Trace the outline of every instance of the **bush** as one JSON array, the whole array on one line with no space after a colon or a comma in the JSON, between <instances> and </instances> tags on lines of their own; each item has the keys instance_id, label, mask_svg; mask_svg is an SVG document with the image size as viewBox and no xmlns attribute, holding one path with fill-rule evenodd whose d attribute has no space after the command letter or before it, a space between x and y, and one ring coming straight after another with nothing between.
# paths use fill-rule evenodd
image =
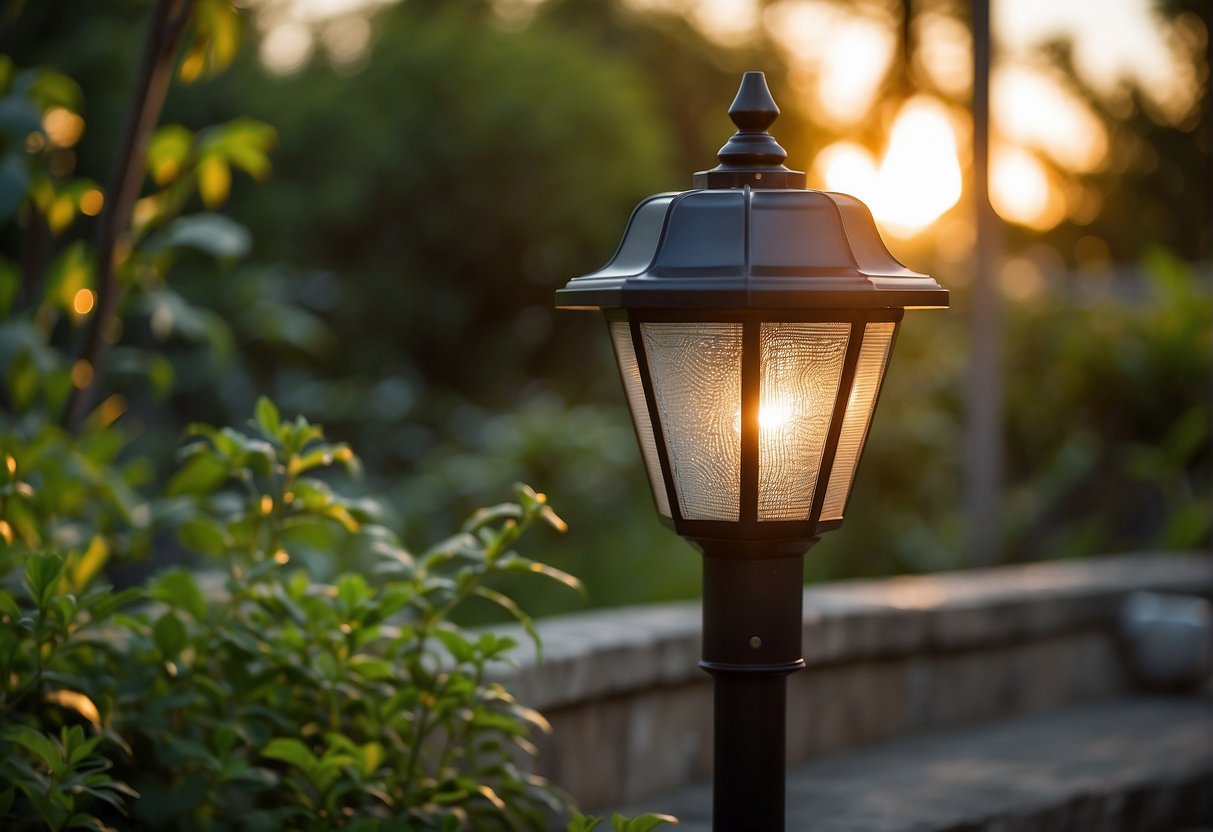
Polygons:
<instances>
[{"instance_id":1,"label":"bush","mask_svg":"<svg viewBox=\"0 0 1213 832\"><path fill-rule=\"evenodd\" d=\"M14 541L0 553L0 571L22 575L20 588L7 579L0 596L0 809L6 829L73 827L303 829L546 829L552 817L567 811L567 802L554 786L524 771L518 760L535 751L527 737L548 724L491 678L493 664L508 661L514 641L486 632L470 633L452 624L449 617L474 597L500 605L537 639L531 620L512 599L489 585L502 574L536 574L580 590L577 579L521 555L512 547L535 524L565 527L540 493L518 485L515 500L475 512L460 532L414 558L376 518L376 503L343 497L320 475L331 465L357 466L357 457L302 418L284 422L270 401L262 399L249 433L196 425L160 516L173 518L182 545L224 566L195 575L179 567L160 572L140 588L117 593L96 582L101 548L67 556ZM376 561L374 584L354 572L320 584L293 557L337 545L354 545ZM40 494L44 479L12 466L8 493ZM663 818L618 819L616 829L648 830ZM576 816L572 828L591 829L595 820Z\"/></svg>"}]
</instances>

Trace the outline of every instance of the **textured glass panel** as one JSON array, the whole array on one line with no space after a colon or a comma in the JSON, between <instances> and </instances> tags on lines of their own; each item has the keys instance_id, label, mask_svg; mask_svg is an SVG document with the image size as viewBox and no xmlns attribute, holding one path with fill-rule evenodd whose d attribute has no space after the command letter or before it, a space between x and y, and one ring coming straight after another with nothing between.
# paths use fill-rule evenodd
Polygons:
<instances>
[{"instance_id":1,"label":"textured glass panel","mask_svg":"<svg viewBox=\"0 0 1213 832\"><path fill-rule=\"evenodd\" d=\"M759 476L758 521L806 520L810 512L824 446L838 391L851 325L844 323L779 322L762 324L759 420Z\"/></svg>"},{"instance_id":2,"label":"textured glass panel","mask_svg":"<svg viewBox=\"0 0 1213 832\"><path fill-rule=\"evenodd\" d=\"M740 323L641 323L641 328L681 513L685 519L738 521L739 517L740 463L740 436L735 424L741 398L742 327Z\"/></svg>"},{"instance_id":3,"label":"textured glass panel","mask_svg":"<svg viewBox=\"0 0 1213 832\"><path fill-rule=\"evenodd\" d=\"M647 405L644 397L643 388L629 323L622 321L615 321L609 323L611 335L625 390L657 508L661 515L671 517L671 510L661 471L655 438Z\"/></svg>"},{"instance_id":4,"label":"textured glass panel","mask_svg":"<svg viewBox=\"0 0 1213 832\"><path fill-rule=\"evenodd\" d=\"M896 324L892 322L880 322L867 325L839 442L822 511L822 520L837 520L842 518L860 454L866 438L876 399L884 374Z\"/></svg>"}]
</instances>

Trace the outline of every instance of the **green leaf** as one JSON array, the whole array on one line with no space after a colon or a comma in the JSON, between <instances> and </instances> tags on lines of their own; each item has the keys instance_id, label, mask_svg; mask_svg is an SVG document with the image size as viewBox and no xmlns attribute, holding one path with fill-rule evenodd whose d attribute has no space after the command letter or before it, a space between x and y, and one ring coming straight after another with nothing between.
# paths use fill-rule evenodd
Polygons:
<instances>
[{"instance_id":1,"label":"green leaf","mask_svg":"<svg viewBox=\"0 0 1213 832\"><path fill-rule=\"evenodd\" d=\"M20 780L16 784L50 829L58 829L62 827L68 818L68 813L59 802L53 800L46 794L43 786L36 781Z\"/></svg>"},{"instance_id":2,"label":"green leaf","mask_svg":"<svg viewBox=\"0 0 1213 832\"><path fill-rule=\"evenodd\" d=\"M465 522L462 528L463 532L474 532L484 526L505 519L521 519L523 515L522 507L514 503L502 503L494 506L477 509Z\"/></svg>"},{"instance_id":3,"label":"green leaf","mask_svg":"<svg viewBox=\"0 0 1213 832\"><path fill-rule=\"evenodd\" d=\"M204 495L213 491L227 479L228 468L225 462L208 452L200 452L190 457L182 468L177 471L170 480L166 489L166 496Z\"/></svg>"},{"instance_id":4,"label":"green leaf","mask_svg":"<svg viewBox=\"0 0 1213 832\"><path fill-rule=\"evenodd\" d=\"M251 248L251 234L244 226L223 215L211 213L200 213L180 217L148 239L142 248L145 253L151 254L161 251L184 247L191 248L221 260L237 260L247 255ZM215 191L210 197L220 203L219 191ZM215 183L213 187L218 188L223 183Z\"/></svg>"},{"instance_id":5,"label":"green leaf","mask_svg":"<svg viewBox=\"0 0 1213 832\"><path fill-rule=\"evenodd\" d=\"M86 589L98 572L109 558L110 549L104 537L98 534L93 537L85 551L78 557L74 559L70 568L70 583L73 590L78 592Z\"/></svg>"},{"instance_id":6,"label":"green leaf","mask_svg":"<svg viewBox=\"0 0 1213 832\"><path fill-rule=\"evenodd\" d=\"M359 748L362 764L362 773L363 777L369 777L378 769L384 758L384 750L382 745L377 742L368 742Z\"/></svg>"},{"instance_id":7,"label":"green leaf","mask_svg":"<svg viewBox=\"0 0 1213 832\"><path fill-rule=\"evenodd\" d=\"M185 57L178 70L179 77L185 83L189 84L204 76L211 77L224 70L236 54L242 31L242 21L237 9L229 0L198 0L193 11L192 24L190 28L191 38L185 49Z\"/></svg>"},{"instance_id":8,"label":"green leaf","mask_svg":"<svg viewBox=\"0 0 1213 832\"><path fill-rule=\"evenodd\" d=\"M530 637L536 649L537 659L541 660L542 654L542 643L538 633L534 626L532 618L523 611L514 600L496 590L481 586L477 587L474 594L499 606L512 616L524 629Z\"/></svg>"},{"instance_id":9,"label":"green leaf","mask_svg":"<svg viewBox=\"0 0 1213 832\"><path fill-rule=\"evenodd\" d=\"M151 587L151 594L153 598L170 604L175 607L186 610L196 621L202 621L206 615L206 600L193 575L184 569L173 569L157 577Z\"/></svg>"},{"instance_id":10,"label":"green leaf","mask_svg":"<svg viewBox=\"0 0 1213 832\"><path fill-rule=\"evenodd\" d=\"M22 283L21 273L16 264L0 257L0 319L7 318L20 291ZM4 218L3 202L5 185L3 183L2 163L0 163L0 223Z\"/></svg>"},{"instance_id":11,"label":"green leaf","mask_svg":"<svg viewBox=\"0 0 1213 832\"><path fill-rule=\"evenodd\" d=\"M24 573L24 584L32 599L39 608L46 608L64 571L65 563L63 558L54 554L37 554L27 560Z\"/></svg>"},{"instance_id":12,"label":"green leaf","mask_svg":"<svg viewBox=\"0 0 1213 832\"><path fill-rule=\"evenodd\" d=\"M149 141L146 156L147 171L158 185L164 185L176 178L184 168L193 148L193 133L185 127L175 124L168 124L158 128Z\"/></svg>"},{"instance_id":13,"label":"green leaf","mask_svg":"<svg viewBox=\"0 0 1213 832\"><path fill-rule=\"evenodd\" d=\"M388 661L363 655L356 655L349 662L351 669L369 681L380 681L392 678L395 674L394 666Z\"/></svg>"},{"instance_id":14,"label":"green leaf","mask_svg":"<svg viewBox=\"0 0 1213 832\"><path fill-rule=\"evenodd\" d=\"M204 206L209 210L214 210L225 202L230 192L231 182L230 168L226 160L215 155L209 155L202 158L196 166L197 187Z\"/></svg>"},{"instance_id":15,"label":"green leaf","mask_svg":"<svg viewBox=\"0 0 1213 832\"><path fill-rule=\"evenodd\" d=\"M4 738L26 749L42 762L51 773L60 776L64 770L65 762L58 746L44 734L32 728L22 725L17 725L5 729L3 733Z\"/></svg>"},{"instance_id":16,"label":"green leaf","mask_svg":"<svg viewBox=\"0 0 1213 832\"><path fill-rule=\"evenodd\" d=\"M30 87L30 97L44 110L54 107L62 107L73 112L79 112L83 97L80 85L70 76L56 71L42 68L37 71L37 75Z\"/></svg>"},{"instance_id":17,"label":"green leaf","mask_svg":"<svg viewBox=\"0 0 1213 832\"><path fill-rule=\"evenodd\" d=\"M270 172L271 166L267 152L277 142L277 134L273 127L254 118L242 117L208 129L205 133L201 145L205 151L215 153L226 159L232 166L240 168L258 180L264 179Z\"/></svg>"},{"instance_id":18,"label":"green leaf","mask_svg":"<svg viewBox=\"0 0 1213 832\"><path fill-rule=\"evenodd\" d=\"M109 588L90 594L86 598L84 605L94 621L99 621L109 616L122 607L133 602L143 596L143 591L135 586L116 593Z\"/></svg>"},{"instance_id":19,"label":"green leaf","mask_svg":"<svg viewBox=\"0 0 1213 832\"><path fill-rule=\"evenodd\" d=\"M270 741L260 753L266 758L285 762L309 774L315 770L319 761L306 745L299 740L291 738L277 738Z\"/></svg>"},{"instance_id":20,"label":"green leaf","mask_svg":"<svg viewBox=\"0 0 1213 832\"><path fill-rule=\"evenodd\" d=\"M444 645L456 661L462 664L472 661L475 655L472 645L457 632L447 629L437 629L433 633Z\"/></svg>"},{"instance_id":21,"label":"green leaf","mask_svg":"<svg viewBox=\"0 0 1213 832\"><path fill-rule=\"evenodd\" d=\"M92 754L97 745L105 738L101 736L96 736L86 739L81 738L79 742L74 743L70 748L68 759L69 766L76 767L88 757ZM93 709L95 712L95 705Z\"/></svg>"},{"instance_id":22,"label":"green leaf","mask_svg":"<svg viewBox=\"0 0 1213 832\"><path fill-rule=\"evenodd\" d=\"M281 421L278 409L272 401L266 396L262 396L257 400L254 410L254 418L257 425L268 439L275 440L281 428Z\"/></svg>"},{"instance_id":23,"label":"green leaf","mask_svg":"<svg viewBox=\"0 0 1213 832\"><path fill-rule=\"evenodd\" d=\"M0 616L6 616L15 621L21 617L21 613L20 609L12 595L5 588L0 588Z\"/></svg>"},{"instance_id":24,"label":"green leaf","mask_svg":"<svg viewBox=\"0 0 1213 832\"><path fill-rule=\"evenodd\" d=\"M525 558L511 553L497 561L494 566L499 570L509 572L522 572L543 575L577 592L585 597L587 592L581 581L574 576L555 567Z\"/></svg>"},{"instance_id":25,"label":"green leaf","mask_svg":"<svg viewBox=\"0 0 1213 832\"><path fill-rule=\"evenodd\" d=\"M613 829L617 832L647 832L661 825L678 823L677 819L669 815L661 814L647 814L633 818L628 818L618 813L614 813L611 818Z\"/></svg>"},{"instance_id":26,"label":"green leaf","mask_svg":"<svg viewBox=\"0 0 1213 832\"><path fill-rule=\"evenodd\" d=\"M153 628L153 637L156 644L165 658L170 660L175 659L188 642L186 630L179 618L171 610L159 618Z\"/></svg>"},{"instance_id":27,"label":"green leaf","mask_svg":"<svg viewBox=\"0 0 1213 832\"><path fill-rule=\"evenodd\" d=\"M45 303L51 304L66 312L71 312L74 307L75 297L80 290L91 286L93 282L94 261L91 251L84 241L78 240L66 247L48 268L44 293Z\"/></svg>"},{"instance_id":28,"label":"green leaf","mask_svg":"<svg viewBox=\"0 0 1213 832\"><path fill-rule=\"evenodd\" d=\"M229 548L227 537L221 524L212 518L198 514L183 523L178 536L186 548L209 555L218 556L225 554Z\"/></svg>"}]
</instances>

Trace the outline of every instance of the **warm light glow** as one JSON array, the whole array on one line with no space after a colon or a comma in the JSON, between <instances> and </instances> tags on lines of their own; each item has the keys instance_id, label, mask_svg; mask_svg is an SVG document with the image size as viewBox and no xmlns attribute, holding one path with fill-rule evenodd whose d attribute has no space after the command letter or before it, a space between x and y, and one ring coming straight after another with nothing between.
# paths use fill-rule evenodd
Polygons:
<instances>
[{"instance_id":1,"label":"warm light glow","mask_svg":"<svg viewBox=\"0 0 1213 832\"><path fill-rule=\"evenodd\" d=\"M1039 230L1046 230L1058 224L1064 217L1065 210L1064 201L1058 189L1052 186L1048 171L1032 154L1018 147L1002 146L994 148L991 154L990 187L991 202L996 212L1004 219Z\"/></svg>"},{"instance_id":2,"label":"warm light glow","mask_svg":"<svg viewBox=\"0 0 1213 832\"><path fill-rule=\"evenodd\" d=\"M920 69L930 80L934 87L951 96L963 98L970 94L972 83L972 39L970 30L961 19L939 11L924 11L917 12L915 19L915 36L923 48L918 49L914 57L916 69Z\"/></svg>"},{"instance_id":3,"label":"warm light glow","mask_svg":"<svg viewBox=\"0 0 1213 832\"><path fill-rule=\"evenodd\" d=\"M80 197L79 204L80 212L87 216L95 216L99 214L104 204L104 195L98 188L91 188L83 193Z\"/></svg>"},{"instance_id":4,"label":"warm light glow","mask_svg":"<svg viewBox=\"0 0 1213 832\"><path fill-rule=\"evenodd\" d=\"M767 441L767 433L776 433L791 422L795 416L795 411L791 403L776 396L773 400L767 401L760 406L758 417L761 441ZM742 416L741 411L737 410L734 417L734 431L740 435Z\"/></svg>"},{"instance_id":5,"label":"warm light glow","mask_svg":"<svg viewBox=\"0 0 1213 832\"><path fill-rule=\"evenodd\" d=\"M758 419L760 430L776 430L787 424L793 418L793 408L789 402L776 399L775 401L770 401L760 407Z\"/></svg>"},{"instance_id":6,"label":"warm light glow","mask_svg":"<svg viewBox=\"0 0 1213 832\"><path fill-rule=\"evenodd\" d=\"M79 389L85 389L92 381L94 373L91 363L84 359L81 359L76 361L71 370L70 377L74 386Z\"/></svg>"},{"instance_id":7,"label":"warm light glow","mask_svg":"<svg viewBox=\"0 0 1213 832\"><path fill-rule=\"evenodd\" d=\"M84 121L82 117L62 107L53 107L46 112L43 117L43 128L50 143L55 146L64 148L73 146L80 138L84 129Z\"/></svg>"},{"instance_id":8,"label":"warm light glow","mask_svg":"<svg viewBox=\"0 0 1213 832\"><path fill-rule=\"evenodd\" d=\"M87 288L81 288L75 294L72 302L73 310L77 315L82 316L86 315L94 309L95 301L95 297L93 291Z\"/></svg>"},{"instance_id":9,"label":"warm light glow","mask_svg":"<svg viewBox=\"0 0 1213 832\"><path fill-rule=\"evenodd\" d=\"M866 117L892 62L896 41L894 30L882 19L839 4L815 2L788 3L770 5L763 18L769 36L787 52L794 83L813 99L809 103L816 116L842 127L852 125Z\"/></svg>"},{"instance_id":10,"label":"warm light glow","mask_svg":"<svg viewBox=\"0 0 1213 832\"><path fill-rule=\"evenodd\" d=\"M98 426L104 428L111 424L126 412L127 404L122 394L112 394L94 411Z\"/></svg>"},{"instance_id":11,"label":"warm light glow","mask_svg":"<svg viewBox=\"0 0 1213 832\"><path fill-rule=\"evenodd\" d=\"M824 39L825 52L819 78L819 98L827 113L839 122L852 123L864 117L867 108L864 102L871 97L887 73L891 58L892 35L888 28L875 21L859 18L839 27L835 35Z\"/></svg>"},{"instance_id":12,"label":"warm light glow","mask_svg":"<svg viewBox=\"0 0 1213 832\"><path fill-rule=\"evenodd\" d=\"M300 23L291 21L277 25L267 32L261 42L259 53L262 63L271 71L280 74L288 74L298 71L311 55L314 45L313 35L307 27Z\"/></svg>"},{"instance_id":13,"label":"warm light glow","mask_svg":"<svg viewBox=\"0 0 1213 832\"><path fill-rule=\"evenodd\" d=\"M1052 74L1023 67L1013 67L996 72L992 80L992 99L997 103L993 115L994 128L1003 139L1041 152L1063 167L1076 172L1091 172L1101 165L1107 153L1108 139L1106 128L1088 104L1075 94L1068 92Z\"/></svg>"},{"instance_id":14,"label":"warm light glow","mask_svg":"<svg viewBox=\"0 0 1213 832\"><path fill-rule=\"evenodd\" d=\"M838 143L823 150L815 163L815 171L828 189L853 195L868 205L881 229L900 237L914 236L930 225L960 199L962 184L956 141L951 120L944 105L932 99L917 97L907 102L896 118L884 157L879 165L863 147L849 143Z\"/></svg>"},{"instance_id":15,"label":"warm light glow","mask_svg":"<svg viewBox=\"0 0 1213 832\"><path fill-rule=\"evenodd\" d=\"M1002 294L1007 297L1019 301L1029 301L1041 295L1045 288L1044 277L1039 266L1027 257L1018 256L1009 258L1003 264L998 275L998 281Z\"/></svg>"},{"instance_id":16,"label":"warm light glow","mask_svg":"<svg viewBox=\"0 0 1213 832\"><path fill-rule=\"evenodd\" d=\"M94 702L87 696L79 692L63 689L47 692L45 697L47 701L74 711L93 725L95 729L100 729L101 725L100 713Z\"/></svg>"},{"instance_id":17,"label":"warm light glow","mask_svg":"<svg viewBox=\"0 0 1213 832\"><path fill-rule=\"evenodd\" d=\"M1179 14L1168 20L1158 11L1155 0L1116 0L1097 4L1098 13L1093 14L1091 0L1017 0L993 4L993 29L1000 33L999 44L1008 58L1028 61L1043 45L1061 40L1070 45L1075 71L1107 100L1127 99L1126 78L1135 82L1147 106L1172 123L1179 123L1198 107L1200 86L1196 56L1206 45L1190 35L1204 29L1204 24L1193 14Z\"/></svg>"}]
</instances>

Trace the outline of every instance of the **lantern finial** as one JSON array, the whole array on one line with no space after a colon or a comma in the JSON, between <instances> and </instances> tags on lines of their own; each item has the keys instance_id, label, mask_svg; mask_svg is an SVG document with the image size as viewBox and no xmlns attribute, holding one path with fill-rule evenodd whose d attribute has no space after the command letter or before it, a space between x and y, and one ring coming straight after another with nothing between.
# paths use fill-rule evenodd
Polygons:
<instances>
[{"instance_id":1,"label":"lantern finial","mask_svg":"<svg viewBox=\"0 0 1213 832\"><path fill-rule=\"evenodd\" d=\"M728 111L729 117L740 131L766 131L782 112L774 101L765 79L765 74L760 71L749 71L744 74L737 94ZM781 153L780 160L786 158L786 152L782 152L782 148L778 148Z\"/></svg>"},{"instance_id":2,"label":"lantern finial","mask_svg":"<svg viewBox=\"0 0 1213 832\"><path fill-rule=\"evenodd\" d=\"M767 85L764 72L749 71L744 74L737 94L727 113L738 130L718 152L719 165L711 170L696 173L693 181L695 188L737 188L747 185L756 188L805 188L805 176L803 172L789 170L783 163L788 154L767 130L780 114L780 109L776 104Z\"/></svg>"}]
</instances>

